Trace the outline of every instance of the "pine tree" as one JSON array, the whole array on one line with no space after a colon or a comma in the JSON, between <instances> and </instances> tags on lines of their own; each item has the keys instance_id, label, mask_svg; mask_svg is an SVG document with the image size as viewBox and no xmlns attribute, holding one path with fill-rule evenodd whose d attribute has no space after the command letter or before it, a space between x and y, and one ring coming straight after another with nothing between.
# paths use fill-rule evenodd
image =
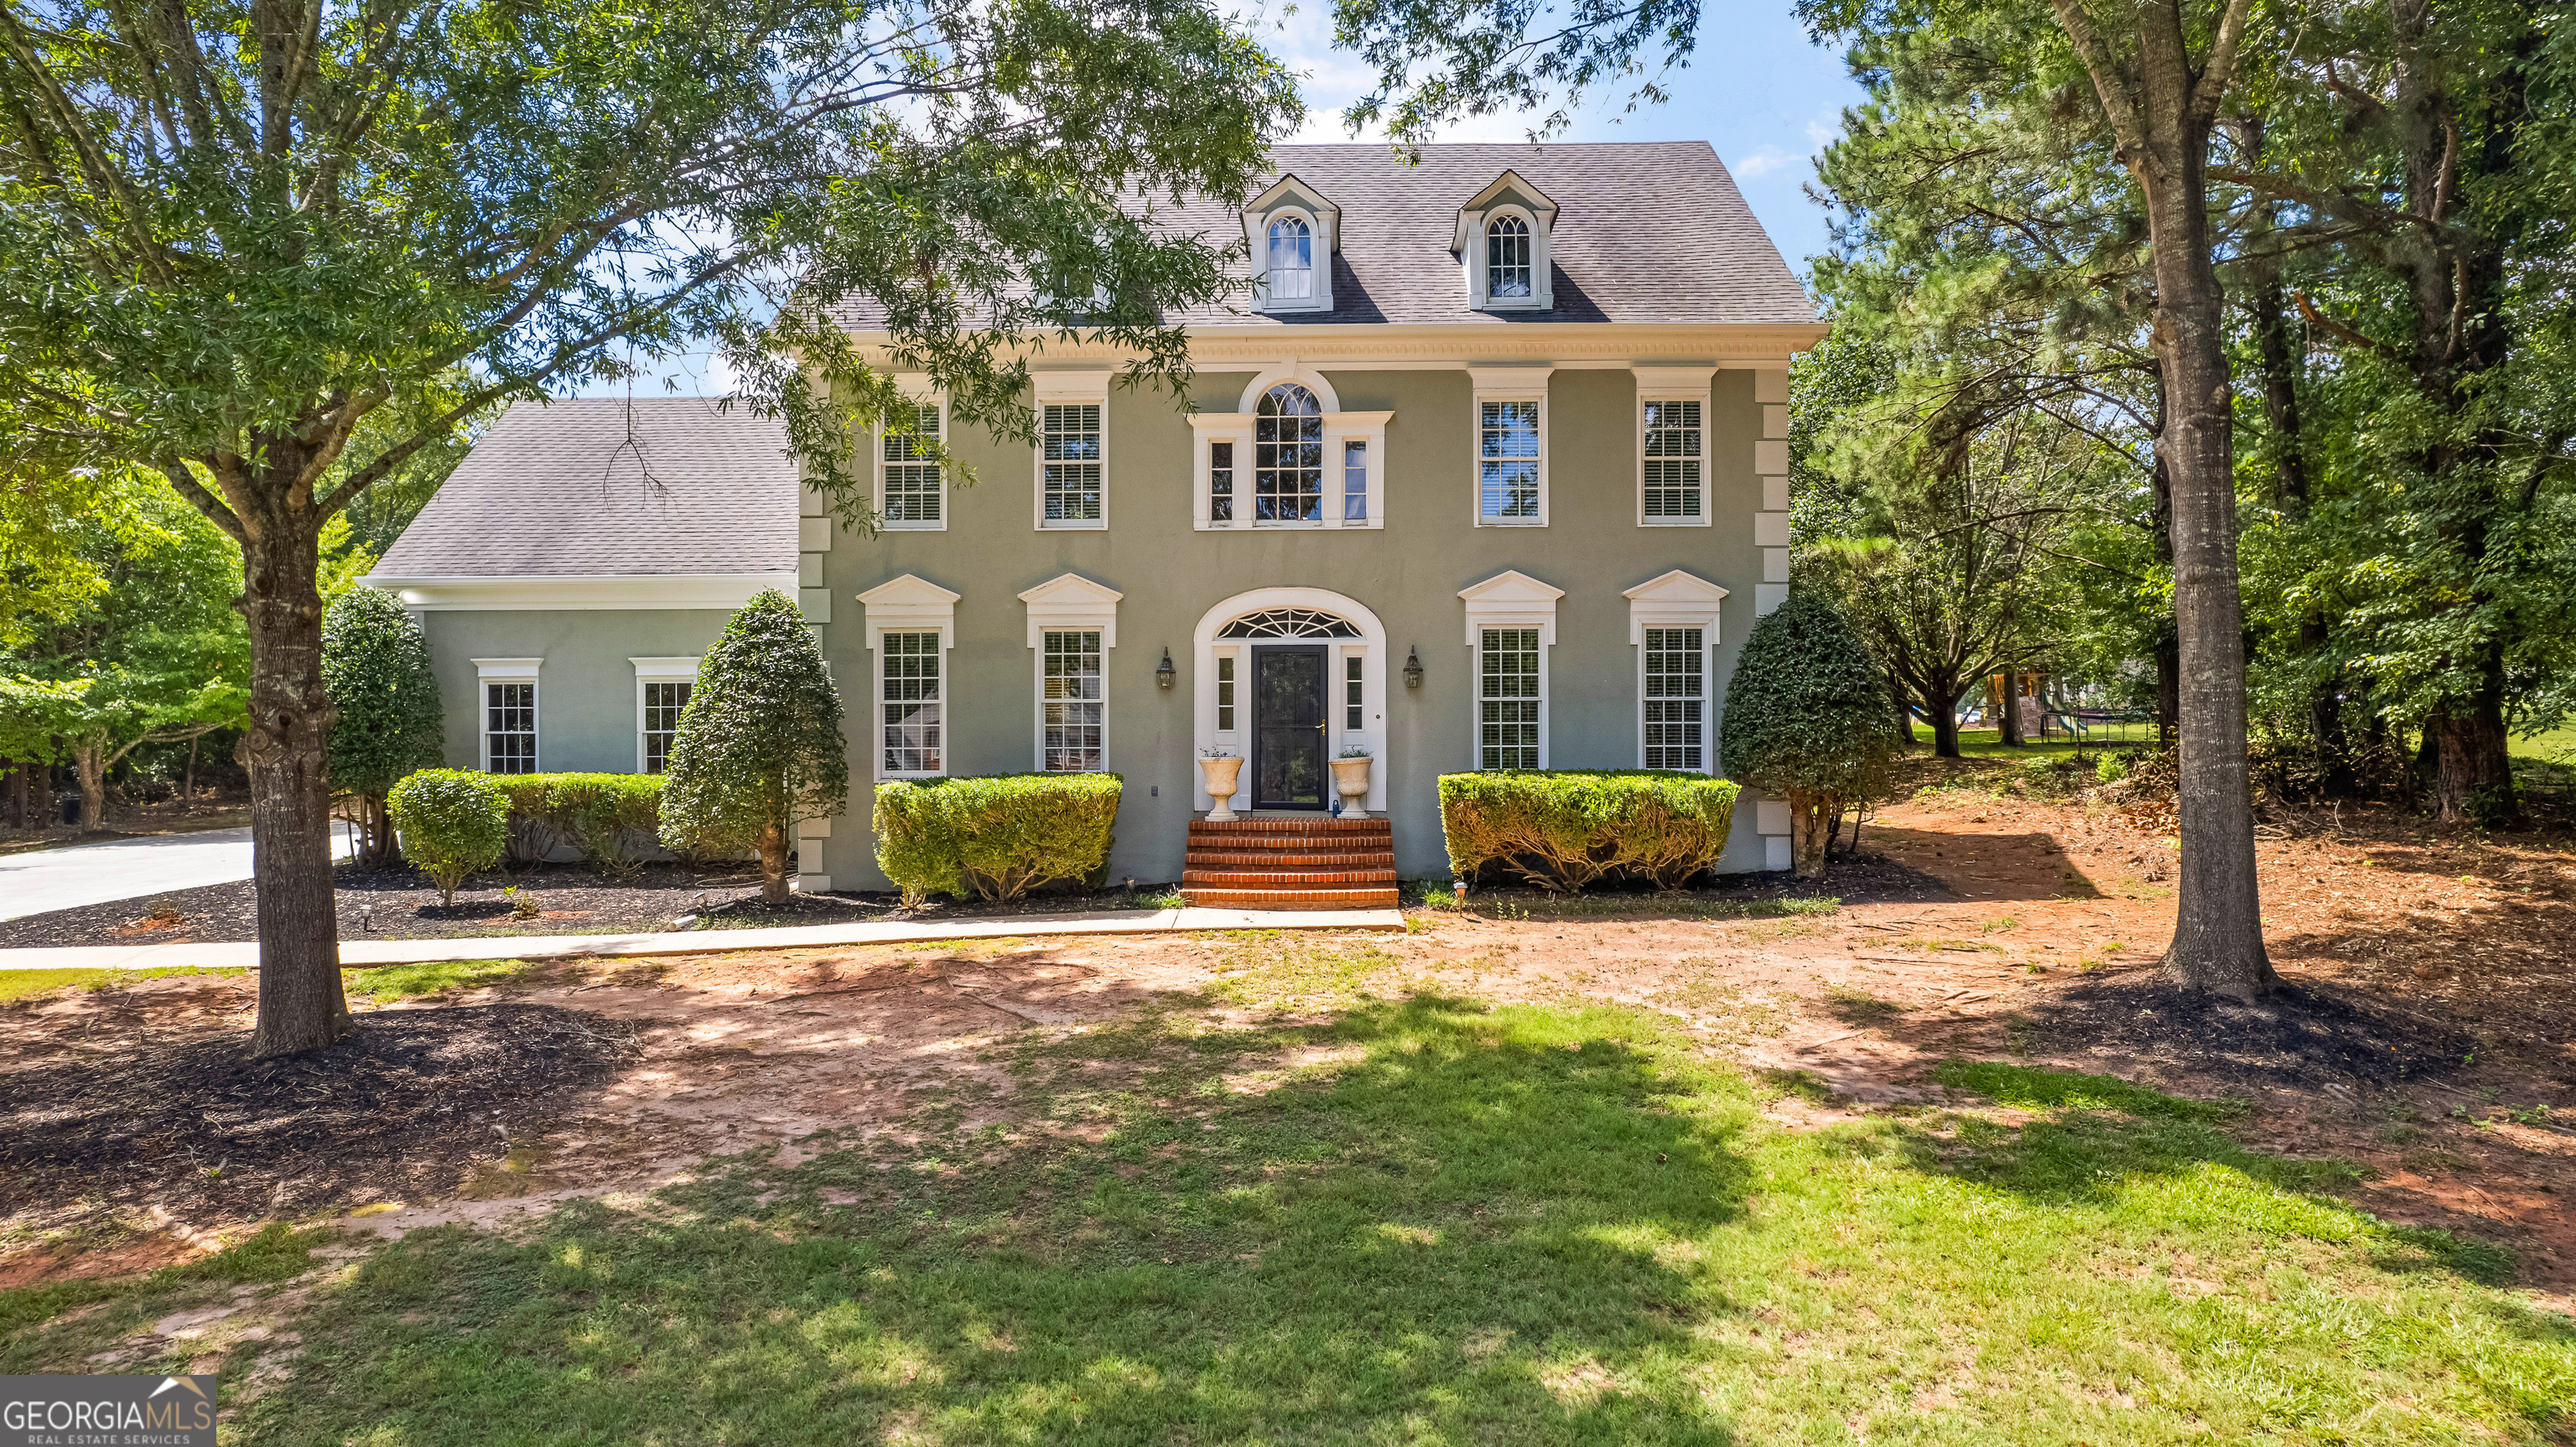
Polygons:
<instances>
[{"instance_id":1,"label":"pine tree","mask_svg":"<svg viewBox=\"0 0 2576 1447\"><path fill-rule=\"evenodd\" d=\"M848 777L842 706L815 639L795 603L774 589L755 596L736 614L703 662L678 726L669 757L661 801L661 838L674 852L757 850L767 900L780 903L788 898L787 860L797 822L836 815L847 805Z\"/></svg>"},{"instance_id":2,"label":"pine tree","mask_svg":"<svg viewBox=\"0 0 2576 1447\"><path fill-rule=\"evenodd\" d=\"M362 831L357 860L370 868L393 862L393 834L387 824L386 795L404 776L443 761L443 713L422 628L392 593L362 585L349 590L327 608L322 625L321 677L337 715L326 743L326 767L331 784L359 796Z\"/></svg>"}]
</instances>

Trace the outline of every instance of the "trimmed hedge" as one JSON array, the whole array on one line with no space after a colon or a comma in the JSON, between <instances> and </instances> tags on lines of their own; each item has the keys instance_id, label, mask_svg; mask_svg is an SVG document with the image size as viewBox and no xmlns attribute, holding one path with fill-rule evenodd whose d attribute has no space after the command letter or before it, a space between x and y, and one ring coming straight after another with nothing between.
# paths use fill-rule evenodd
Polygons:
<instances>
[{"instance_id":1,"label":"trimmed hedge","mask_svg":"<svg viewBox=\"0 0 2576 1447\"><path fill-rule=\"evenodd\" d=\"M1445 839L1453 870L1462 879L1495 864L1549 890L1572 892L1615 870L1647 879L1660 888L1678 888L1713 865L1725 848L1739 787L1726 780L1673 770L1479 772L1442 775L1438 782Z\"/></svg>"},{"instance_id":2,"label":"trimmed hedge","mask_svg":"<svg viewBox=\"0 0 2576 1447\"><path fill-rule=\"evenodd\" d=\"M1727 689L1719 733L1720 763L1729 776L1787 799L1790 807L1793 865L1800 878L1814 878L1825 870L1825 851L1845 808L1864 803L1886 790L1894 753L1899 746L1894 699L1866 642L1830 600L1812 593L1798 592L1755 623L1740 653Z\"/></svg>"},{"instance_id":3,"label":"trimmed hedge","mask_svg":"<svg viewBox=\"0 0 2576 1447\"><path fill-rule=\"evenodd\" d=\"M440 887L444 904L452 904L455 890L469 875L498 863L509 841L509 799L494 776L474 771L437 769L416 772L399 781L388 794L388 811L407 857Z\"/></svg>"},{"instance_id":4,"label":"trimmed hedge","mask_svg":"<svg viewBox=\"0 0 2576 1447\"><path fill-rule=\"evenodd\" d=\"M630 878L640 867L658 832L663 775L612 773L549 773L491 776L509 802L509 855L523 863L542 862L558 844L571 843L589 866L613 878Z\"/></svg>"},{"instance_id":5,"label":"trimmed hedge","mask_svg":"<svg viewBox=\"0 0 2576 1447\"><path fill-rule=\"evenodd\" d=\"M1105 868L1123 788L1122 776L1112 773L1060 774L1032 773L889 782L877 785L873 815L879 866L911 902L938 893L995 900L1015 899L1039 884L1062 879L1089 880Z\"/></svg>"}]
</instances>

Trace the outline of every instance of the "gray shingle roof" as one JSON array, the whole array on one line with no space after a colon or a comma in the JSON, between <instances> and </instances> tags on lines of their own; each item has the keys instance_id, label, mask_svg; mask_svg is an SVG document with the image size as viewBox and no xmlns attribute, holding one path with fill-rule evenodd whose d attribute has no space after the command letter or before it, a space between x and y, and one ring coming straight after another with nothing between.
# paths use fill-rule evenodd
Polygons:
<instances>
[{"instance_id":1,"label":"gray shingle roof","mask_svg":"<svg viewBox=\"0 0 2576 1447\"><path fill-rule=\"evenodd\" d=\"M1171 319L1195 325L1303 326L1352 323L1538 325L1567 322L1662 324L1809 324L1817 312L1707 142L1644 143L1462 143L1425 146L1418 166L1402 166L1382 143L1278 146L1254 194L1290 173L1341 208L1339 250L1333 260L1334 311L1268 315L1215 308ZM1458 209L1508 169L1517 171L1561 208L1550 236L1554 309L1548 313L1469 310L1459 260L1450 250ZM1239 205L1201 198L1173 210L1167 199L1156 202L1172 228L1232 241L1243 236ZM856 301L837 310L844 325L863 330L882 324L878 308Z\"/></svg>"},{"instance_id":2,"label":"gray shingle roof","mask_svg":"<svg viewBox=\"0 0 2576 1447\"><path fill-rule=\"evenodd\" d=\"M793 571L797 563L798 477L780 423L701 398L579 399L516 403L490 428L373 571L383 577L673 575Z\"/></svg>"}]
</instances>

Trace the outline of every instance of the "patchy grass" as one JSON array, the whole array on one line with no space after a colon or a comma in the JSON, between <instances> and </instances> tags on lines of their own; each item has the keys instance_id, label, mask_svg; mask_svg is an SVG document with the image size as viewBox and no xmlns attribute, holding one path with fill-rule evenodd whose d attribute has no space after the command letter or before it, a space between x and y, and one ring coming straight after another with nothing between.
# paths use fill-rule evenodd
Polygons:
<instances>
[{"instance_id":1,"label":"patchy grass","mask_svg":"<svg viewBox=\"0 0 2576 1447\"><path fill-rule=\"evenodd\" d=\"M61 968L0 970L0 1001L31 997L69 988L83 988L95 991L111 990L138 980L186 975L239 977L249 972L244 968L166 967L101 969L97 968Z\"/></svg>"},{"instance_id":2,"label":"patchy grass","mask_svg":"<svg viewBox=\"0 0 2576 1447\"><path fill-rule=\"evenodd\" d=\"M316 1231L296 1231L284 1223L269 1223L254 1236L194 1261L123 1280L79 1279L0 1291L0 1370L26 1372L32 1342L20 1339L19 1330L50 1322L78 1308L131 1300L161 1309L174 1299L205 1295L206 1286L277 1283L301 1274L311 1266L311 1250L323 1233Z\"/></svg>"},{"instance_id":3,"label":"patchy grass","mask_svg":"<svg viewBox=\"0 0 2576 1447\"><path fill-rule=\"evenodd\" d=\"M539 968L528 961L511 960L452 961L396 965L342 972L348 992L384 1003L447 991L505 984Z\"/></svg>"},{"instance_id":4,"label":"patchy grass","mask_svg":"<svg viewBox=\"0 0 2576 1447\"><path fill-rule=\"evenodd\" d=\"M1938 1109L1789 1130L1765 1116L1766 1091L1714 1062L1679 1024L1646 1009L1507 1007L1421 998L1363 1003L1333 1023L1226 1031L1187 1013L1151 1014L1014 1048L1019 1115L972 1131L955 1108L782 1170L764 1147L644 1201L581 1201L510 1237L452 1227L417 1231L353 1266L294 1322L304 1353L281 1386L234 1412L229 1440L243 1444L562 1442L1251 1442L1854 1443L2274 1441L2400 1444L2564 1440L2576 1423L2576 1327L2482 1284L2510 1263L2491 1249L2388 1227L2334 1199L2340 1168L2249 1152L2191 1103L2091 1077L1956 1067L2048 1115L2020 1124ZM66 1370L95 1339L85 1322L8 1334L11 1370Z\"/></svg>"},{"instance_id":5,"label":"patchy grass","mask_svg":"<svg viewBox=\"0 0 2576 1447\"><path fill-rule=\"evenodd\" d=\"M1300 1013L1347 1008L1370 997L1373 981L1391 976L1405 964L1402 959L1370 944L1313 943L1272 931L1239 931L1217 961L1207 993L1230 1004L1282 1013Z\"/></svg>"},{"instance_id":6,"label":"patchy grass","mask_svg":"<svg viewBox=\"0 0 2576 1447\"><path fill-rule=\"evenodd\" d=\"M2035 1109L2108 1110L2139 1117L2219 1123L2242 1116L2250 1107L2241 1099L2204 1101L2168 1095L2114 1077L1988 1062L1950 1060L1936 1067L1935 1076L1943 1085L1987 1095L2006 1105Z\"/></svg>"}]
</instances>

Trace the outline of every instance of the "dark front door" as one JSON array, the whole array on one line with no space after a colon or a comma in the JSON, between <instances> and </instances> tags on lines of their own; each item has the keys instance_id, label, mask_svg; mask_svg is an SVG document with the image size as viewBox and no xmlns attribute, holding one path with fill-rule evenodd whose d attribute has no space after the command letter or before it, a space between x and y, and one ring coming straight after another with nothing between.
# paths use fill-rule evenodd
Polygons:
<instances>
[{"instance_id":1,"label":"dark front door","mask_svg":"<svg viewBox=\"0 0 2576 1447\"><path fill-rule=\"evenodd\" d=\"M1278 646L1254 648L1254 730L1252 802L1255 809L1325 809L1328 794L1325 758L1326 648L1322 646Z\"/></svg>"}]
</instances>

